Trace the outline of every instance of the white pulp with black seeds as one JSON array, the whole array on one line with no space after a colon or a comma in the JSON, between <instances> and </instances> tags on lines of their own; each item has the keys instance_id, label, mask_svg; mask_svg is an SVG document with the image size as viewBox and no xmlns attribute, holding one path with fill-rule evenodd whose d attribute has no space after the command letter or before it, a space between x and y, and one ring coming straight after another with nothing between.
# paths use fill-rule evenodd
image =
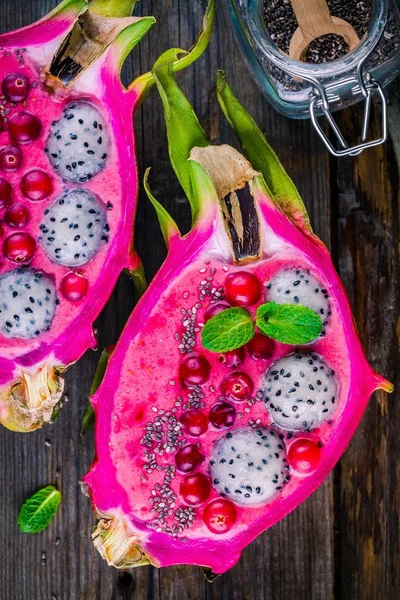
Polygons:
<instances>
[{"instance_id":1,"label":"white pulp with black seeds","mask_svg":"<svg viewBox=\"0 0 400 600\"><path fill-rule=\"evenodd\" d=\"M65 266L74 267L85 265L96 253L102 244L108 241L108 235L109 228L106 218L106 210L103 204L91 193L85 190L74 189L63 193L49 208L44 211L44 217L40 227L41 233L38 240L47 254L52 261Z\"/></svg>"},{"instance_id":2,"label":"white pulp with black seeds","mask_svg":"<svg viewBox=\"0 0 400 600\"><path fill-rule=\"evenodd\" d=\"M239 506L261 506L271 501L290 478L283 434L278 432L307 432L316 428L332 415L338 393L338 384L333 370L327 365L322 357L313 352L297 350L273 363L264 374L259 385L262 399L275 429L257 428L241 428L227 434L215 443L209 462L211 482L216 491ZM306 269L298 268L288 268L280 271L264 284L264 300L284 304L297 304L306 306L318 314L324 322L324 329L321 335L325 335L331 313L329 293L319 280Z\"/></svg>"},{"instance_id":3,"label":"white pulp with black seeds","mask_svg":"<svg viewBox=\"0 0 400 600\"><path fill-rule=\"evenodd\" d=\"M296 352L277 361L270 367L265 376L263 383L264 401L274 423L279 427L285 430L293 431L314 429L329 417L333 411L337 394L337 384L334 371L326 364L322 358L314 353L302 352Z\"/></svg>"},{"instance_id":4,"label":"white pulp with black seeds","mask_svg":"<svg viewBox=\"0 0 400 600\"><path fill-rule=\"evenodd\" d=\"M109 228L106 213L109 206L91 192L84 189L67 189L49 207L44 209L39 231L38 241L45 253L53 262L63 266L73 268L87 264L108 240ZM50 133L45 150L52 166L65 182L82 183L89 181L104 168L108 156L110 141L104 119L98 109L88 102L72 102L64 109L61 119L52 123ZM59 301L56 297L55 283L51 277L40 271L25 267L11 270L0 277L0 328L2 333L9 338L33 338L50 329ZM41 176L45 176L44 172L38 171Z\"/></svg>"},{"instance_id":5,"label":"white pulp with black seeds","mask_svg":"<svg viewBox=\"0 0 400 600\"><path fill-rule=\"evenodd\" d=\"M210 472L214 488L223 496L231 500L238 505L243 506L261 505L270 501L281 489L288 477L288 468L285 450L279 435L273 431L262 428L257 429L243 428L227 434L217 442L211 455L210 464Z\"/></svg>"},{"instance_id":6,"label":"white pulp with black seeds","mask_svg":"<svg viewBox=\"0 0 400 600\"><path fill-rule=\"evenodd\" d=\"M54 283L52 279L41 272L28 268L20 268L20 269L8 272L0 277L0 329L2 334L11 338L30 338L37 337L41 332L46 331L50 328L58 302Z\"/></svg>"},{"instance_id":7,"label":"white pulp with black seeds","mask_svg":"<svg viewBox=\"0 0 400 600\"><path fill-rule=\"evenodd\" d=\"M306 306L316 312L321 318L326 327L331 312L328 292L312 274L307 270L296 268L281 271L270 281L265 286L266 291L265 296L266 301L272 301L281 304L297 304Z\"/></svg>"},{"instance_id":8,"label":"white pulp with black seeds","mask_svg":"<svg viewBox=\"0 0 400 600\"><path fill-rule=\"evenodd\" d=\"M108 155L110 143L105 122L98 109L88 102L76 102L68 105L64 110L61 119L52 123L51 130L47 143L46 151L51 163L63 180L74 183L85 183L94 177L105 165Z\"/></svg>"}]
</instances>

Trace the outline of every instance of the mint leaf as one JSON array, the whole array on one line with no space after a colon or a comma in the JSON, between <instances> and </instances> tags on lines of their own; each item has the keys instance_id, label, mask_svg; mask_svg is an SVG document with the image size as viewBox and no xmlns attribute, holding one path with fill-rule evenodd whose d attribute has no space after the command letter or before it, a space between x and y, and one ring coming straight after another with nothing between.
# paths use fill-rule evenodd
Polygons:
<instances>
[{"instance_id":1,"label":"mint leaf","mask_svg":"<svg viewBox=\"0 0 400 600\"><path fill-rule=\"evenodd\" d=\"M231 351L244 345L250 341L254 335L254 324L251 315L245 308L229 308L217 314L205 323L201 336L202 340L202 344L204 348L217 353Z\"/></svg>"},{"instance_id":2,"label":"mint leaf","mask_svg":"<svg viewBox=\"0 0 400 600\"><path fill-rule=\"evenodd\" d=\"M27 499L21 508L18 519L18 524L22 532L27 533L38 533L45 529L50 523L57 511L61 500L61 493L53 486L48 486L38 491L34 495Z\"/></svg>"},{"instance_id":3,"label":"mint leaf","mask_svg":"<svg viewBox=\"0 0 400 600\"><path fill-rule=\"evenodd\" d=\"M282 304L278 304L274 302L268 302L258 307L256 317L256 325L263 334L282 343L295 345L300 344L306 344L314 340L320 335L323 324L321 319L317 313L310 309L302 305Z\"/></svg>"}]
</instances>

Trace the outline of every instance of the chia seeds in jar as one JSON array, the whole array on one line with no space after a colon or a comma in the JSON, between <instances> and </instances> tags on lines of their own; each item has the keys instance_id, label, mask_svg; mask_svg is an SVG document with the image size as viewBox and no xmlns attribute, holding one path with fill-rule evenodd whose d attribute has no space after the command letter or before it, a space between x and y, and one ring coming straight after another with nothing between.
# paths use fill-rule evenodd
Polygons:
<instances>
[{"instance_id":1,"label":"chia seeds in jar","mask_svg":"<svg viewBox=\"0 0 400 600\"><path fill-rule=\"evenodd\" d=\"M271 38L278 48L288 54L290 41L298 26L297 20L293 9L290 0L264 0L264 20L266 28ZM353 27L361 41L367 30L371 12L371 5L369 0L326 0L331 15L343 19ZM334 34L329 34L316 39L310 44L307 55L307 62L316 63L323 63L334 60L346 55L348 51L348 46L342 37Z\"/></svg>"},{"instance_id":2,"label":"chia seeds in jar","mask_svg":"<svg viewBox=\"0 0 400 600\"><path fill-rule=\"evenodd\" d=\"M278 111L292 118L310 118L310 99L316 88L315 81L324 87L345 81L352 82L329 92L329 110L334 111L355 103L365 98L357 85L357 67L362 64L362 76L372 80L382 87L388 84L400 71L400 13L396 0L326 0L331 14L345 20L353 26L361 40L360 44L352 51L348 53L343 38L334 35L324 36L311 44L308 51L308 62L293 61L288 55L290 41L298 25L290 0L227 0L237 39L247 62L262 92ZM317 114L324 114L318 107Z\"/></svg>"},{"instance_id":3,"label":"chia seeds in jar","mask_svg":"<svg viewBox=\"0 0 400 600\"><path fill-rule=\"evenodd\" d=\"M385 142L387 133L386 120L386 100L383 88L400 73L400 7L397 0L326 0L331 14L346 21L354 28L361 42L350 51L342 37L332 34L323 36L310 44L305 61L292 60L288 54L291 39L298 25L290 0L228 0L228 7L237 39L249 67L260 89L276 110L291 118L311 118L313 126L329 151L336 156L357 154L366 148ZM355 142L349 143L339 130L331 113L359 102L365 103L363 122L360 122L359 134ZM376 138L370 140L368 124L371 98L378 98L382 106L381 131ZM336 138L333 145L318 117L323 116L328 120Z\"/></svg>"}]
</instances>

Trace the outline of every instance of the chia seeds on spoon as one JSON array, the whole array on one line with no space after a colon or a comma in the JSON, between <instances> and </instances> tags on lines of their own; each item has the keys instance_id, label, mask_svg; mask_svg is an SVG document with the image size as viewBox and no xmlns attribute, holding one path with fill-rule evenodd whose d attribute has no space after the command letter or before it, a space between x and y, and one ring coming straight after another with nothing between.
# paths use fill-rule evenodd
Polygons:
<instances>
[{"instance_id":1,"label":"chia seeds on spoon","mask_svg":"<svg viewBox=\"0 0 400 600\"><path fill-rule=\"evenodd\" d=\"M288 54L291 39L298 26L297 20L293 9L290 0L264 0L264 18L265 26L273 43L281 50ZM371 0L327 0L328 7L332 15L343 19L353 26L361 40L367 32L371 14ZM307 54L307 62L317 64L327 63L346 55L349 49L343 38L334 34L330 34L317 39L310 44ZM371 69L376 67L384 61L395 55L399 48L400 38L397 32L397 22L392 8L391 7L385 31L377 47L366 62L366 68ZM300 92L308 88L309 84L303 81L298 81L268 61L266 63L271 77L284 93Z\"/></svg>"},{"instance_id":2,"label":"chia seeds on spoon","mask_svg":"<svg viewBox=\"0 0 400 600\"><path fill-rule=\"evenodd\" d=\"M278 48L288 54L290 42L293 35L298 27L298 23L291 4L290 0L264 0L264 21L271 38ZM359 37L361 39L367 30L371 12L371 6L369 0L327 0L328 7L331 15L341 18L353 26ZM310 44L307 54L307 62L316 63L323 63L337 59L347 54L348 46L342 37L334 34L329 34L316 39Z\"/></svg>"}]
</instances>

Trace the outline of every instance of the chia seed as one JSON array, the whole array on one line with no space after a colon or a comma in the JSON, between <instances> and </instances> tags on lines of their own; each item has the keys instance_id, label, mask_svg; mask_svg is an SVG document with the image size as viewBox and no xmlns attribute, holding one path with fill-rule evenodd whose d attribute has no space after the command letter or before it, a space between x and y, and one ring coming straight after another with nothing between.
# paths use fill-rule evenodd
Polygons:
<instances>
[{"instance_id":1,"label":"chia seed","mask_svg":"<svg viewBox=\"0 0 400 600\"><path fill-rule=\"evenodd\" d=\"M178 347L181 354L185 354L193 351L193 349L196 344L196 333L198 332L198 328L196 325L196 315L198 307L198 304L188 309L181 308L181 314L183 315L182 322L181 320L184 331L181 337L179 333L174 334L175 340L179 342Z\"/></svg>"},{"instance_id":2,"label":"chia seed","mask_svg":"<svg viewBox=\"0 0 400 600\"><path fill-rule=\"evenodd\" d=\"M278 48L288 54L291 39L298 26L297 20L291 4L289 0L264 0L264 21L271 38ZM353 26L360 40L367 30L371 12L371 6L369 0L327 0L328 7L331 15L341 18ZM334 34L329 34L316 39L310 44L307 55L307 62L314 63L325 63L339 58L348 54L348 47L343 38Z\"/></svg>"}]
</instances>

